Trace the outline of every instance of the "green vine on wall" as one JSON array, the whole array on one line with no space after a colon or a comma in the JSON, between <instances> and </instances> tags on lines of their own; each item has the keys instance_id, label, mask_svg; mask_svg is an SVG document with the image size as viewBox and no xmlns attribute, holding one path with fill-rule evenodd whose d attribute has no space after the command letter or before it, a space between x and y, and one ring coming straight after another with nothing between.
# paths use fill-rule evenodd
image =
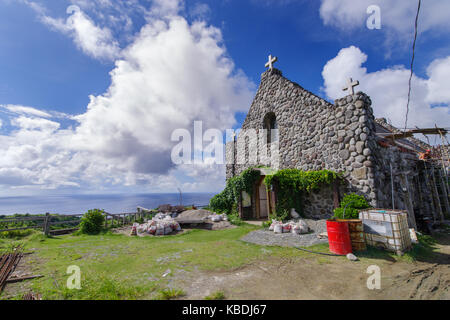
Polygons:
<instances>
[{"instance_id":1,"label":"green vine on wall","mask_svg":"<svg viewBox=\"0 0 450 320\"><path fill-rule=\"evenodd\" d=\"M277 198L276 212L283 216L289 215L290 209L295 208L298 213L302 214L302 194L305 192L310 192L317 189L324 185L328 185L341 178L341 174L329 170L311 171L303 171L296 169L285 169L279 171L272 175L267 175L264 180L265 185L269 188L274 185L276 186ZM216 212L223 213L236 213L239 197L244 190L251 196L253 195L253 189L260 176L260 171L251 168L246 170L239 175L229 179L224 190L215 196L210 201L210 208Z\"/></svg>"},{"instance_id":2,"label":"green vine on wall","mask_svg":"<svg viewBox=\"0 0 450 320\"><path fill-rule=\"evenodd\" d=\"M237 205L242 191L246 191L250 195L252 195L254 186L260 177L260 171L251 168L244 171L238 176L233 177L228 180L225 189L220 193L214 196L210 201L210 208L216 212L223 213L237 213Z\"/></svg>"},{"instance_id":3,"label":"green vine on wall","mask_svg":"<svg viewBox=\"0 0 450 320\"><path fill-rule=\"evenodd\" d=\"M286 169L277 171L275 174L266 176L264 182L268 187L275 186L277 194L277 199L276 212L285 215L286 211L290 211L291 208L295 208L298 213L302 214L303 209L302 196L304 192L309 192L320 189L321 186L325 185L329 185L343 176L341 174L329 170L309 171L304 171L296 169Z\"/></svg>"}]
</instances>

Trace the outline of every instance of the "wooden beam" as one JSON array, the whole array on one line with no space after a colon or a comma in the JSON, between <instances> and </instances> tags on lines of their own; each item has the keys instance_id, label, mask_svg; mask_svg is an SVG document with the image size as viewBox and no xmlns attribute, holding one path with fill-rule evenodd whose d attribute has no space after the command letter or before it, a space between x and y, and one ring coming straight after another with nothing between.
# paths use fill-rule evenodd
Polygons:
<instances>
[{"instance_id":1,"label":"wooden beam","mask_svg":"<svg viewBox=\"0 0 450 320\"><path fill-rule=\"evenodd\" d=\"M13 283L22 281L31 279L40 278L44 276L42 275L31 275L33 276L16 277L9 277L6 281L6 283Z\"/></svg>"},{"instance_id":2,"label":"wooden beam","mask_svg":"<svg viewBox=\"0 0 450 320\"><path fill-rule=\"evenodd\" d=\"M411 137L415 134L421 134L440 135L449 133L443 128L425 128L421 129L413 129L405 132L395 133L377 133L377 135L381 136L387 139L398 139Z\"/></svg>"}]
</instances>

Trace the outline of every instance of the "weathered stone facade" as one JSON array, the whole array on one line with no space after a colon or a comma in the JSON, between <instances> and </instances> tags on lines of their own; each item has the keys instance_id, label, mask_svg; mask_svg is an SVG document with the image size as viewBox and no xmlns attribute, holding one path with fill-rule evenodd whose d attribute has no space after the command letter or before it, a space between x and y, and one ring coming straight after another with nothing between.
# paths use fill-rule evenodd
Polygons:
<instances>
[{"instance_id":1,"label":"weathered stone facade","mask_svg":"<svg viewBox=\"0 0 450 320\"><path fill-rule=\"evenodd\" d=\"M418 161L417 151L424 151L431 147L420 140L413 138L400 139L400 141L391 141L378 137L378 142L373 149L375 178L376 202L377 207L386 208L391 208L393 207L406 210L411 213L409 216L410 225L423 225L425 220L436 221L440 220L450 213L450 210L447 199L440 197L440 193L437 189L436 185L444 185L445 183L441 174L441 169L438 162L430 162ZM386 131L382 129L387 129L392 132L400 131L386 123L385 119L377 119L378 132Z\"/></svg>"},{"instance_id":2,"label":"weathered stone facade","mask_svg":"<svg viewBox=\"0 0 450 320\"><path fill-rule=\"evenodd\" d=\"M390 186L390 163L395 163L394 171L416 170L418 156L388 149L380 146L377 131L379 124L375 121L370 98L361 91L337 100L332 104L306 90L299 85L283 77L280 70L271 69L262 74L259 88L242 127L243 132L255 130L259 136L240 134L235 142L228 143L226 148L227 166L227 179L254 165L267 165L277 169L295 168L303 170L317 170L326 169L344 173L346 182L340 193L353 192L364 195L373 207L388 207L392 204ZM329 188L306 196L304 211L306 215L328 217L333 212L333 191ZM276 119L278 134L279 163L270 163L271 153L264 154L265 125L268 114ZM396 209L407 209L409 205L402 192L397 194ZM419 187L410 189L412 199L419 191ZM424 148L419 144L416 148ZM422 185L422 190L427 186Z\"/></svg>"},{"instance_id":3,"label":"weathered stone facade","mask_svg":"<svg viewBox=\"0 0 450 320\"><path fill-rule=\"evenodd\" d=\"M311 192L304 195L303 213L305 217L317 219L330 218L332 215L334 207L333 198L333 188L330 186L325 186L319 190L315 190Z\"/></svg>"}]
</instances>

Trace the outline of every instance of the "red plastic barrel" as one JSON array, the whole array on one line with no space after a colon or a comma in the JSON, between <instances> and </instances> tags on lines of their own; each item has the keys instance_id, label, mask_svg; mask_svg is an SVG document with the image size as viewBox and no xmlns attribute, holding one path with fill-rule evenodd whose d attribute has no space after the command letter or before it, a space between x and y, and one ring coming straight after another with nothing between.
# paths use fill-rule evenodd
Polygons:
<instances>
[{"instance_id":1,"label":"red plastic barrel","mask_svg":"<svg viewBox=\"0 0 450 320\"><path fill-rule=\"evenodd\" d=\"M336 254L343 255L347 255L348 253L352 253L352 248L351 241L348 224L347 222L336 221L332 220L327 220L327 231L328 235L329 247L330 251Z\"/></svg>"}]
</instances>

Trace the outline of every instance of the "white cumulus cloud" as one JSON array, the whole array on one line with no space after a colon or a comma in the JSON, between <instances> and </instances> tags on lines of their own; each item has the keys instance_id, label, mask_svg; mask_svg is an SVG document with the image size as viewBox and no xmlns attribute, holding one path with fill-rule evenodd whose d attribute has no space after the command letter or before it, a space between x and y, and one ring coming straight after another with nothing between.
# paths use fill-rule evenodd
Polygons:
<instances>
[{"instance_id":1,"label":"white cumulus cloud","mask_svg":"<svg viewBox=\"0 0 450 320\"><path fill-rule=\"evenodd\" d=\"M134 170L141 173L156 172L163 172L172 166L169 156L173 144L169 140L174 129L181 128L191 129L194 120L203 120L204 128L228 128L234 124L234 112L246 110L251 100L250 82L239 73L234 73L234 64L225 55L225 49L220 45L221 35L219 30L199 22L189 25L182 17L176 17L167 22L159 21L148 25L142 29L134 44L124 51L124 59L116 62L116 68L111 72L112 84L107 93L96 97L92 97L86 113L75 118L81 123L76 130L74 141L79 147L97 151L109 157L126 158L133 162Z\"/></svg>"},{"instance_id":2,"label":"white cumulus cloud","mask_svg":"<svg viewBox=\"0 0 450 320\"><path fill-rule=\"evenodd\" d=\"M173 13L171 5L163 9L164 16L154 16L134 38L133 42L121 52L120 59L116 59L114 68L111 72L111 85L103 95L91 96L85 113L73 117L77 122L76 126L63 129L55 119L36 112L18 112L9 119L14 129L9 135L0 135L0 169L0 185L35 186L39 188L57 188L63 186L93 186L97 187L145 185L149 191L172 190L181 185L185 191L209 191L215 188L214 183L222 185L224 181L224 172L208 167L196 168L192 173L185 167L177 168L170 159L172 146L177 143L170 140L172 132L180 127L192 131L194 120L202 121L204 130L211 128L223 129L232 127L235 122L235 112L248 110L254 91L254 85L234 64L223 45L220 30L201 21L190 24L182 17ZM207 179L191 183L178 181L176 173L194 179L203 173L221 176L208 184ZM69 25L65 21L63 27Z\"/></svg>"},{"instance_id":3,"label":"white cumulus cloud","mask_svg":"<svg viewBox=\"0 0 450 320\"><path fill-rule=\"evenodd\" d=\"M427 75L429 76L429 80L427 81L428 89L427 101L431 103L445 103L450 104L450 92L449 88L450 80L450 56L442 59L437 59L431 63L427 69Z\"/></svg>"},{"instance_id":4,"label":"white cumulus cloud","mask_svg":"<svg viewBox=\"0 0 450 320\"><path fill-rule=\"evenodd\" d=\"M23 116L19 116L21 117L15 118L11 121L11 124L25 130L39 130L49 132L53 132L59 129L60 125L59 123L45 119L39 118L30 118Z\"/></svg>"},{"instance_id":5,"label":"white cumulus cloud","mask_svg":"<svg viewBox=\"0 0 450 320\"><path fill-rule=\"evenodd\" d=\"M372 5L378 5L381 10L381 15L382 29L386 28L394 31L399 34L409 34L413 32L414 22L418 5L418 1L402 0L398 1L386 0L380 0L376 1L370 0L321 0L320 15L324 24L334 26L344 30L349 30L357 28L365 28L368 17L367 8ZM434 0L422 1L420 20L420 28L419 32L432 31L445 33L450 30L450 18L449 20L450 5L450 1Z\"/></svg>"},{"instance_id":6,"label":"white cumulus cloud","mask_svg":"<svg viewBox=\"0 0 450 320\"><path fill-rule=\"evenodd\" d=\"M67 13L69 16L66 20L53 18L48 16L42 16L42 21L57 30L71 36L78 47L85 53L97 59L103 59L112 60L116 58L120 55L120 48L118 43L114 38L110 29L106 27L100 27L76 5L72 5L67 8Z\"/></svg>"},{"instance_id":7,"label":"white cumulus cloud","mask_svg":"<svg viewBox=\"0 0 450 320\"><path fill-rule=\"evenodd\" d=\"M44 111L32 107L17 105L13 105L9 104L7 105L0 105L0 111L4 111L6 110L10 112L19 114L24 115L30 115L39 117L50 118L51 116L50 114Z\"/></svg>"},{"instance_id":8,"label":"white cumulus cloud","mask_svg":"<svg viewBox=\"0 0 450 320\"><path fill-rule=\"evenodd\" d=\"M374 111L376 117L384 117L391 120L393 125L403 128L405 120L410 70L402 66L395 66L370 73L363 65L367 60L367 55L354 45L340 50L336 57L327 62L323 69L322 75L324 80L324 85L323 89L328 97L334 99L340 98L346 95L342 90L349 77L360 81L360 86L355 88L368 94L371 98ZM408 120L408 127L433 127L437 125L443 127L450 127L450 119L449 96L446 84L450 82L450 62L449 58L433 61L428 68L428 80L414 75L412 81L412 91L410 109ZM440 105L432 107L431 103Z\"/></svg>"},{"instance_id":9,"label":"white cumulus cloud","mask_svg":"<svg viewBox=\"0 0 450 320\"><path fill-rule=\"evenodd\" d=\"M197 19L206 20L211 13L211 9L207 4L203 3L196 3L189 11L190 16Z\"/></svg>"}]
</instances>

